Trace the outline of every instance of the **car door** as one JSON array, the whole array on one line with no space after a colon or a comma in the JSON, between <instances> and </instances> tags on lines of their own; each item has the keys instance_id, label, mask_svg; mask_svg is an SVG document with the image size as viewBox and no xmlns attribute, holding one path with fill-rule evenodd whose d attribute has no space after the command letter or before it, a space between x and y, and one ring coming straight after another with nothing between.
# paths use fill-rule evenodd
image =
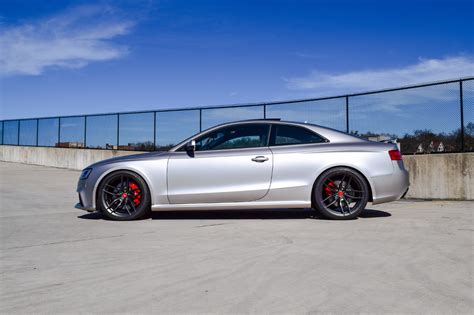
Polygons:
<instances>
[{"instance_id":1,"label":"car door","mask_svg":"<svg viewBox=\"0 0 474 315\"><path fill-rule=\"evenodd\" d=\"M319 156L314 153L318 152L318 146L323 147L327 141L323 137L306 128L299 126L280 123L275 123L272 130L270 142L270 146L273 156L273 168L271 188L271 192L268 197L274 200L294 200L301 201L308 200L311 194L311 189L315 179L314 175L327 161L323 155Z\"/></svg>"},{"instance_id":2,"label":"car door","mask_svg":"<svg viewBox=\"0 0 474 315\"><path fill-rule=\"evenodd\" d=\"M241 202L247 202L259 200L265 196L269 189L272 175L272 166L273 160L271 151L268 147L270 125L263 123L248 123L225 126L205 134L196 139L196 149L192 155L184 150L179 150L171 154L168 161L167 176L169 202L173 204L208 203Z\"/></svg>"}]
</instances>

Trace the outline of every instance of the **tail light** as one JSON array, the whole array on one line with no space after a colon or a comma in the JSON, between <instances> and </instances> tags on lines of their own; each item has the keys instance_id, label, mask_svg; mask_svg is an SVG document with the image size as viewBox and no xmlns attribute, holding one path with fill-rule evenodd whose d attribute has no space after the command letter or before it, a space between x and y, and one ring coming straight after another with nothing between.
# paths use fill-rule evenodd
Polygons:
<instances>
[{"instance_id":1,"label":"tail light","mask_svg":"<svg viewBox=\"0 0 474 315\"><path fill-rule=\"evenodd\" d=\"M391 159L392 160L402 160L402 156L399 150L392 150L388 151L388 152Z\"/></svg>"}]
</instances>

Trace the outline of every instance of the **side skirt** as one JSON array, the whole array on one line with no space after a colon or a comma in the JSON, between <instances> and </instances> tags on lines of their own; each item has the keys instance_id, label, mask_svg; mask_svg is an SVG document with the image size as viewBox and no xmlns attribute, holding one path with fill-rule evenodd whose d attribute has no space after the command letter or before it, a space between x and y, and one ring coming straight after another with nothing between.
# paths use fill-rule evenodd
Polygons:
<instances>
[{"instance_id":1,"label":"side skirt","mask_svg":"<svg viewBox=\"0 0 474 315\"><path fill-rule=\"evenodd\" d=\"M222 210L257 209L287 208L311 208L311 202L305 201L277 201L279 202L271 201L261 201L259 202L246 202L212 203L183 204L160 204L152 206L152 211L169 210L188 210L186 211L195 210Z\"/></svg>"}]
</instances>

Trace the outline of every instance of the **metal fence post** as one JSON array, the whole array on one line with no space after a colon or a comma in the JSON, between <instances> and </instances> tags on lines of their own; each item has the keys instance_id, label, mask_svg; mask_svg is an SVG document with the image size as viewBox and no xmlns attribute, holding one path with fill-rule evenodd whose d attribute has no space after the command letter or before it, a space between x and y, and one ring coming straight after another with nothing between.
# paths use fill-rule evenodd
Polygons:
<instances>
[{"instance_id":1,"label":"metal fence post","mask_svg":"<svg viewBox=\"0 0 474 315\"><path fill-rule=\"evenodd\" d=\"M18 120L17 123L18 128L17 129L17 145L20 145L20 132L21 120Z\"/></svg>"},{"instance_id":2,"label":"metal fence post","mask_svg":"<svg viewBox=\"0 0 474 315\"><path fill-rule=\"evenodd\" d=\"M36 147L40 146L39 145L39 119L36 119Z\"/></svg>"},{"instance_id":3,"label":"metal fence post","mask_svg":"<svg viewBox=\"0 0 474 315\"><path fill-rule=\"evenodd\" d=\"M349 133L349 96L347 96L345 97L346 101L346 132Z\"/></svg>"},{"instance_id":4,"label":"metal fence post","mask_svg":"<svg viewBox=\"0 0 474 315\"><path fill-rule=\"evenodd\" d=\"M461 132L461 151L464 152L465 150L465 145L464 122L464 115L463 96L463 81L461 80L459 81L460 95L460 112Z\"/></svg>"},{"instance_id":5,"label":"metal fence post","mask_svg":"<svg viewBox=\"0 0 474 315\"><path fill-rule=\"evenodd\" d=\"M199 123L200 133L202 130L202 109L199 109Z\"/></svg>"},{"instance_id":6,"label":"metal fence post","mask_svg":"<svg viewBox=\"0 0 474 315\"><path fill-rule=\"evenodd\" d=\"M265 120L266 118L266 104L263 104L263 112L264 116L263 114Z\"/></svg>"},{"instance_id":7,"label":"metal fence post","mask_svg":"<svg viewBox=\"0 0 474 315\"><path fill-rule=\"evenodd\" d=\"M61 117L59 117L58 120L58 140L57 147L61 146L60 145L61 135Z\"/></svg>"},{"instance_id":8,"label":"metal fence post","mask_svg":"<svg viewBox=\"0 0 474 315\"><path fill-rule=\"evenodd\" d=\"M116 137L117 145L117 151L119 148L119 138L120 122L120 115L118 112L117 117L117 133Z\"/></svg>"},{"instance_id":9,"label":"metal fence post","mask_svg":"<svg viewBox=\"0 0 474 315\"><path fill-rule=\"evenodd\" d=\"M154 146L153 147L153 151L156 151L156 129L157 131L156 126L157 128L156 123L156 110L154 113L154 133L153 137L154 141L153 142Z\"/></svg>"},{"instance_id":10,"label":"metal fence post","mask_svg":"<svg viewBox=\"0 0 474 315\"><path fill-rule=\"evenodd\" d=\"M87 115L85 115L84 118L84 148L87 148Z\"/></svg>"}]
</instances>

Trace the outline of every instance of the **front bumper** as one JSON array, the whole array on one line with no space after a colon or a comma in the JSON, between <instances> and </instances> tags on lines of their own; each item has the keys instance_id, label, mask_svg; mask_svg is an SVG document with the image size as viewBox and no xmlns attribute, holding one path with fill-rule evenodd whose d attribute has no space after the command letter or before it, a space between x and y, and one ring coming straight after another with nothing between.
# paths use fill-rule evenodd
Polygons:
<instances>
[{"instance_id":1,"label":"front bumper","mask_svg":"<svg viewBox=\"0 0 474 315\"><path fill-rule=\"evenodd\" d=\"M96 210L93 203L94 186L91 180L90 182L87 178L86 180L79 180L77 186L77 190L79 201L75 206L76 209L79 209L91 212Z\"/></svg>"},{"instance_id":2,"label":"front bumper","mask_svg":"<svg viewBox=\"0 0 474 315\"><path fill-rule=\"evenodd\" d=\"M78 203L74 206L77 209L83 210L89 212L93 212L96 210L92 208L88 208L84 207L80 202Z\"/></svg>"}]
</instances>

